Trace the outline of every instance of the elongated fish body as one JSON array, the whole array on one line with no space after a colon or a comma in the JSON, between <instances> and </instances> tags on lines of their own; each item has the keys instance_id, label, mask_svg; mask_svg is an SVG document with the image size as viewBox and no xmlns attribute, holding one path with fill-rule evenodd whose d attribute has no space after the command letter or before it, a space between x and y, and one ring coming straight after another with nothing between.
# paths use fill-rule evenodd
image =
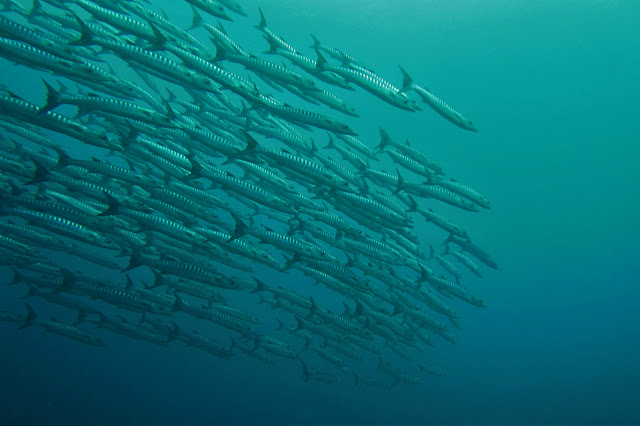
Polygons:
<instances>
[{"instance_id":1,"label":"elongated fish body","mask_svg":"<svg viewBox=\"0 0 640 426\"><path fill-rule=\"evenodd\" d=\"M324 90L318 91L311 91L305 92L305 96L307 96L324 104L335 110L343 113L347 115L355 117L359 117L359 115L354 107L350 105L346 102L340 98L333 94Z\"/></svg>"},{"instance_id":2,"label":"elongated fish body","mask_svg":"<svg viewBox=\"0 0 640 426\"><path fill-rule=\"evenodd\" d=\"M262 292L266 291L271 293L275 296L282 298L292 303L300 306L306 309L311 309L311 301L307 298L304 297L293 291L288 290L280 286L274 287L267 285L261 281L256 279L257 285L254 292Z\"/></svg>"},{"instance_id":3,"label":"elongated fish body","mask_svg":"<svg viewBox=\"0 0 640 426\"><path fill-rule=\"evenodd\" d=\"M381 139L381 141L377 148L380 151L384 150L388 146L392 146L415 162L419 163L428 169L433 170L434 173L439 174L443 174L444 172L442 168L434 161L424 153L411 147L408 141L404 144L394 141L383 128L379 128Z\"/></svg>"},{"instance_id":4,"label":"elongated fish body","mask_svg":"<svg viewBox=\"0 0 640 426\"><path fill-rule=\"evenodd\" d=\"M242 16L247 16L247 14L244 10L241 4L235 0L218 0L219 3L228 9Z\"/></svg>"},{"instance_id":5,"label":"elongated fish body","mask_svg":"<svg viewBox=\"0 0 640 426\"><path fill-rule=\"evenodd\" d=\"M88 112L97 110L116 115L129 118L162 127L176 127L167 117L155 111L147 109L125 101L114 99L101 97L94 94L87 96L63 95L58 92L45 82L47 89L47 102L45 106L40 108L39 112L43 113L55 108L60 105L68 104L77 106L79 110L78 116L84 115Z\"/></svg>"},{"instance_id":6,"label":"elongated fish body","mask_svg":"<svg viewBox=\"0 0 640 426\"><path fill-rule=\"evenodd\" d=\"M317 164L304 158L289 153L285 151L277 151L260 146L250 135L245 134L247 141L247 146L243 154L253 153L266 157L280 166L285 167L308 178L345 191L350 190L350 184Z\"/></svg>"},{"instance_id":7,"label":"elongated fish body","mask_svg":"<svg viewBox=\"0 0 640 426\"><path fill-rule=\"evenodd\" d=\"M4 17L0 17L0 36L27 43L34 47L41 49L55 56L71 61L75 61L77 56L73 53L79 53L80 48L67 46L64 38L58 36L35 31L18 23Z\"/></svg>"},{"instance_id":8,"label":"elongated fish body","mask_svg":"<svg viewBox=\"0 0 640 426\"><path fill-rule=\"evenodd\" d=\"M430 285L437 289L437 290L443 294L453 296L470 304L479 307L485 307L483 300L472 295L464 288L441 277L438 277L434 275L430 275L427 279Z\"/></svg>"},{"instance_id":9,"label":"elongated fish body","mask_svg":"<svg viewBox=\"0 0 640 426\"><path fill-rule=\"evenodd\" d=\"M428 168L414 160L398 152L390 150L384 151L392 158L394 162L401 165L407 169L414 172L414 173L422 175L428 178L433 177L433 172Z\"/></svg>"},{"instance_id":10,"label":"elongated fish body","mask_svg":"<svg viewBox=\"0 0 640 426\"><path fill-rule=\"evenodd\" d=\"M175 332L175 337L183 341L188 345L204 351L219 358L229 358L233 355L231 349L231 348L224 346L210 337L201 335L195 330L190 333Z\"/></svg>"},{"instance_id":11,"label":"elongated fish body","mask_svg":"<svg viewBox=\"0 0 640 426\"><path fill-rule=\"evenodd\" d=\"M47 331L53 333L87 344L94 346L104 346L103 342L98 338L90 334L71 325L66 324L56 321L53 317L50 321L37 320L35 312L30 305L26 304L27 310L28 311L27 316L23 324L20 328L23 328L35 325L42 327Z\"/></svg>"},{"instance_id":12,"label":"elongated fish body","mask_svg":"<svg viewBox=\"0 0 640 426\"><path fill-rule=\"evenodd\" d=\"M457 283L459 284L462 277L460 272L453 264L443 257L439 255L434 251L433 246L430 245L430 258L435 258L440 265L455 278Z\"/></svg>"},{"instance_id":13,"label":"elongated fish body","mask_svg":"<svg viewBox=\"0 0 640 426\"><path fill-rule=\"evenodd\" d=\"M454 243L460 247L462 251L465 251L472 255L485 264L493 269L498 270L498 266L494 259L482 248L474 244L468 240L464 240L457 238L452 234L446 241Z\"/></svg>"},{"instance_id":14,"label":"elongated fish body","mask_svg":"<svg viewBox=\"0 0 640 426\"><path fill-rule=\"evenodd\" d=\"M343 146L341 142L336 142L330 134L329 139L328 145L323 149L334 149L339 152L343 159L344 159L350 163L359 171L360 171L369 167L368 161L362 158L357 154L353 152L347 147Z\"/></svg>"},{"instance_id":15,"label":"elongated fish body","mask_svg":"<svg viewBox=\"0 0 640 426\"><path fill-rule=\"evenodd\" d=\"M482 272L478 265L469 258L462 253L450 250L449 245L446 246L447 251L445 253L453 256L458 259L461 263L477 276L477 277L482 278L483 276Z\"/></svg>"},{"instance_id":16,"label":"elongated fish body","mask_svg":"<svg viewBox=\"0 0 640 426\"><path fill-rule=\"evenodd\" d=\"M448 190L440 188L434 185L420 184L410 183L403 179L401 175L398 172L398 186L395 192L404 191L411 194L423 197L434 198L459 208L469 211L475 212L479 211L475 204L467 200Z\"/></svg>"},{"instance_id":17,"label":"elongated fish body","mask_svg":"<svg viewBox=\"0 0 640 426\"><path fill-rule=\"evenodd\" d=\"M236 42L229 38L221 24L218 27L205 23L203 19L195 8L192 6L193 18L191 29L199 27L202 27L209 32L212 37L221 45L229 51L245 56L249 56Z\"/></svg>"},{"instance_id":18,"label":"elongated fish body","mask_svg":"<svg viewBox=\"0 0 640 426\"><path fill-rule=\"evenodd\" d=\"M159 345L164 346L168 343L168 337L156 333L150 328L140 326L129 322L123 318L111 318L101 314L96 322L97 326L108 330L112 332L138 340L145 341Z\"/></svg>"},{"instance_id":19,"label":"elongated fish body","mask_svg":"<svg viewBox=\"0 0 640 426\"><path fill-rule=\"evenodd\" d=\"M348 182L352 183L362 193L366 193L368 190L368 186L366 182L362 176L353 172L346 167L332 159L331 157L325 157L317 155L318 160L323 163L326 167L338 176Z\"/></svg>"},{"instance_id":20,"label":"elongated fish body","mask_svg":"<svg viewBox=\"0 0 640 426\"><path fill-rule=\"evenodd\" d=\"M352 82L373 94L384 101L401 109L409 111L415 111L411 104L411 100L404 94L392 88L393 86L380 78L375 78L368 74L356 69L329 65L324 57L318 51L318 59L316 63L316 71L331 71L343 77L348 82Z\"/></svg>"},{"instance_id":21,"label":"elongated fish body","mask_svg":"<svg viewBox=\"0 0 640 426\"><path fill-rule=\"evenodd\" d=\"M463 129L478 132L477 128L473 125L472 121L456 111L428 90L421 87L415 84L407 72L401 66L400 69L403 75L403 86L402 91L413 90L420 96L425 103L426 103L439 114L450 122Z\"/></svg>"},{"instance_id":22,"label":"elongated fish body","mask_svg":"<svg viewBox=\"0 0 640 426\"><path fill-rule=\"evenodd\" d=\"M277 54L287 59L300 68L311 74L316 78L322 81L347 90L353 91L355 89L346 82L344 78L333 72L329 71L317 71L316 66L316 61L303 55L299 52L280 48L277 43L267 37L264 37L270 45L270 49L264 53L271 54Z\"/></svg>"},{"instance_id":23,"label":"elongated fish body","mask_svg":"<svg viewBox=\"0 0 640 426\"><path fill-rule=\"evenodd\" d=\"M192 69L199 72L209 78L227 88L232 90L237 93L237 91L243 88L243 84L235 74L229 72L202 58L180 48L171 48L170 46L169 50L183 61L183 63Z\"/></svg>"},{"instance_id":24,"label":"elongated fish body","mask_svg":"<svg viewBox=\"0 0 640 426\"><path fill-rule=\"evenodd\" d=\"M108 238L103 236L92 230L82 225L60 217L49 214L23 208L15 207L7 210L7 212L24 218L50 230L88 243L97 245L101 247L112 249L119 249L119 246Z\"/></svg>"},{"instance_id":25,"label":"elongated fish body","mask_svg":"<svg viewBox=\"0 0 640 426\"><path fill-rule=\"evenodd\" d=\"M327 116L287 105L277 105L272 102L264 101L260 104L271 112L278 116L288 120L332 131L337 133L353 135L357 135L358 134L346 124L333 119Z\"/></svg>"},{"instance_id":26,"label":"elongated fish body","mask_svg":"<svg viewBox=\"0 0 640 426\"><path fill-rule=\"evenodd\" d=\"M463 184L458 183L454 180L448 180L432 178L428 180L427 184L436 185L446 188L451 191L460 195L474 203L484 208L489 209L491 208L491 204L489 200L485 197L473 189Z\"/></svg>"},{"instance_id":27,"label":"elongated fish body","mask_svg":"<svg viewBox=\"0 0 640 426\"><path fill-rule=\"evenodd\" d=\"M407 216L403 216L382 204L368 198L352 193L338 191L335 193L338 198L344 200L354 207L356 206L362 209L363 211L368 212L380 218L379 220L384 221L403 227L409 226L410 222Z\"/></svg>"},{"instance_id":28,"label":"elongated fish body","mask_svg":"<svg viewBox=\"0 0 640 426\"><path fill-rule=\"evenodd\" d=\"M207 47L197 39L184 30L174 24L161 15L143 6L139 3L134 1L124 2L124 6L129 11L148 21L151 24L168 32L183 43L180 43L175 40L170 40L181 45L194 54L200 55L204 58L211 58L212 54ZM162 42L163 35L151 28L154 34L155 42Z\"/></svg>"},{"instance_id":29,"label":"elongated fish body","mask_svg":"<svg viewBox=\"0 0 640 426\"><path fill-rule=\"evenodd\" d=\"M404 202L410 206L408 212L419 212L426 220L430 222L451 234L465 239L469 239L468 232L447 218L434 212L433 210L421 208L417 203L415 199L410 195L405 194L406 200L400 197ZM396 195L402 195L401 193Z\"/></svg>"},{"instance_id":30,"label":"elongated fish body","mask_svg":"<svg viewBox=\"0 0 640 426\"><path fill-rule=\"evenodd\" d=\"M259 165L242 160L236 160L233 162L245 170L249 174L253 174L263 182L271 185L275 189L285 191L289 193L296 194L297 192L294 185L267 169Z\"/></svg>"},{"instance_id":31,"label":"elongated fish body","mask_svg":"<svg viewBox=\"0 0 640 426\"><path fill-rule=\"evenodd\" d=\"M272 63L261 59L253 55L248 56L229 51L226 46L219 43L214 39L212 39L218 50L216 56L216 60L221 60L225 59L242 65L254 72L267 75L269 79L274 79L286 84L291 84L302 89L319 91L320 89L316 83L310 78L294 72L283 66Z\"/></svg>"},{"instance_id":32,"label":"elongated fish body","mask_svg":"<svg viewBox=\"0 0 640 426\"><path fill-rule=\"evenodd\" d=\"M9 38L0 37L0 52L4 57L22 65L30 66L34 68L46 71L52 71L63 75L66 73L72 74L74 71L74 62L59 56L53 54L24 42L13 40Z\"/></svg>"},{"instance_id":33,"label":"elongated fish body","mask_svg":"<svg viewBox=\"0 0 640 426\"><path fill-rule=\"evenodd\" d=\"M15 118L25 120L31 123L36 124L53 131L65 134L71 137L91 145L112 149L121 149L119 141L109 138L106 134L92 130L76 121L70 119L50 111L41 114L38 107L23 100L13 97L0 95L0 112Z\"/></svg>"},{"instance_id":34,"label":"elongated fish body","mask_svg":"<svg viewBox=\"0 0 640 426\"><path fill-rule=\"evenodd\" d=\"M154 31L148 22L135 19L126 14L120 13L101 6L89 0L75 0L73 2L84 9L96 18L118 29L125 34L130 34L148 40L155 41L156 35Z\"/></svg>"},{"instance_id":35,"label":"elongated fish body","mask_svg":"<svg viewBox=\"0 0 640 426\"><path fill-rule=\"evenodd\" d=\"M208 320L231 330L237 331L238 333L249 336L254 334L250 326L224 313L222 313L212 308L197 306L186 301L178 297L177 300L176 309L184 312L196 318Z\"/></svg>"},{"instance_id":36,"label":"elongated fish body","mask_svg":"<svg viewBox=\"0 0 640 426\"><path fill-rule=\"evenodd\" d=\"M278 211L287 212L294 212L295 210L285 201L279 197L265 190L261 187L250 183L245 180L236 178L219 170L212 169L207 167L202 175L210 179L213 183L238 193L242 194L247 198L265 206L271 207Z\"/></svg>"},{"instance_id":37,"label":"elongated fish body","mask_svg":"<svg viewBox=\"0 0 640 426\"><path fill-rule=\"evenodd\" d=\"M168 279L161 274L154 270L152 270L155 278L154 287L165 285L170 289L202 299L208 302L223 302L224 298L219 291L201 283L180 279Z\"/></svg>"},{"instance_id":38,"label":"elongated fish body","mask_svg":"<svg viewBox=\"0 0 640 426\"><path fill-rule=\"evenodd\" d=\"M355 64L360 65L359 61L353 57L335 48L327 46L321 43L319 39L312 34L311 35L314 43L312 47L317 51L321 50L328 54L335 59L339 61L344 65Z\"/></svg>"},{"instance_id":39,"label":"elongated fish body","mask_svg":"<svg viewBox=\"0 0 640 426\"><path fill-rule=\"evenodd\" d=\"M262 241L273 245L289 252L315 259L322 260L331 259L332 255L320 247L307 241L293 238L286 235L282 235L267 228L263 230L259 229L249 229L239 218L234 217L236 224L232 238L235 239L241 236L248 234L252 235L258 238Z\"/></svg>"},{"instance_id":40,"label":"elongated fish body","mask_svg":"<svg viewBox=\"0 0 640 426\"><path fill-rule=\"evenodd\" d=\"M190 4L212 15L225 20L232 21L232 18L228 14L225 9L223 5L216 1L212 0L185 0Z\"/></svg>"},{"instance_id":41,"label":"elongated fish body","mask_svg":"<svg viewBox=\"0 0 640 426\"><path fill-rule=\"evenodd\" d=\"M82 45L98 44L104 49L115 54L132 65L138 68L149 72L158 77L178 84L191 86L193 88L213 93L219 93L218 87L210 78L196 73L179 64L166 56L139 47L135 45L122 43L120 41L98 36L92 32L90 28L80 20L82 29L82 38L76 42Z\"/></svg>"},{"instance_id":42,"label":"elongated fish body","mask_svg":"<svg viewBox=\"0 0 640 426\"><path fill-rule=\"evenodd\" d=\"M350 135L336 134L336 137L346 143L352 148L358 151L366 156L371 159L375 159L376 158L375 154L369 147L359 140L354 137Z\"/></svg>"}]
</instances>

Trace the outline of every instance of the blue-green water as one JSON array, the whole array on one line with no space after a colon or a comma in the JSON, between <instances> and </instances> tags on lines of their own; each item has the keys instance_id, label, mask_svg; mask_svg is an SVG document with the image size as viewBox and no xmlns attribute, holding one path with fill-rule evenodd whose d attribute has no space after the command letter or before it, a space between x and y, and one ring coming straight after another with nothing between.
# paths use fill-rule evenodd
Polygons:
<instances>
[{"instance_id":1,"label":"blue-green water","mask_svg":"<svg viewBox=\"0 0 640 426\"><path fill-rule=\"evenodd\" d=\"M501 270L489 272L473 288L487 300L486 310L457 306L463 323L455 345L441 345L426 357L447 369L447 377L430 377L420 386L400 386L389 390L301 382L299 368L286 363L269 366L245 359L218 360L175 344L162 348L117 338L104 348L87 348L32 328L16 332L14 325L0 324L0 424L205 424L230 423L298 424L547 423L640 423L640 331L638 262L640 173L637 129L640 64L640 3L629 1L540 2L480 1L319 2L275 1L245 1L249 16L227 25L230 35L250 51L261 52L267 46L251 26L257 22L257 6L264 10L272 29L311 56L309 32L359 58L378 73L400 84L399 63L421 84L473 119L480 132L463 132L429 110L414 114L396 110L360 92L348 96L361 113L358 129L362 139L377 142L378 125L438 159L452 176L479 189L492 200L493 209L476 214L452 213L499 262ZM41 102L44 95L40 87L32 88L23 67L14 67L3 61L1 82L14 85ZM189 23L188 9L165 0L164 9L182 25ZM12 306L22 290L2 288L3 308ZM424 227L424 237L428 242L432 230Z\"/></svg>"}]
</instances>

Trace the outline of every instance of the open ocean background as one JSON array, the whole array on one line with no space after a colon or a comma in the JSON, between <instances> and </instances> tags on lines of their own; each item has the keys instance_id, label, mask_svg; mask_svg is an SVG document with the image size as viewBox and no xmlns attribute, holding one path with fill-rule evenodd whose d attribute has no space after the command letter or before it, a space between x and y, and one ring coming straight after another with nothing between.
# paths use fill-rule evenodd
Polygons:
<instances>
[{"instance_id":1,"label":"open ocean background","mask_svg":"<svg viewBox=\"0 0 640 426\"><path fill-rule=\"evenodd\" d=\"M0 424L384 424L476 423L640 423L640 226L640 152L638 135L640 88L640 2L623 0L511 1L440 0L361 1L245 0L248 19L234 14L234 22L225 24L230 36L253 54L266 50L266 44L254 27L261 6L271 29L312 58L311 31L325 44L342 49L400 86L399 64L407 69L414 79L474 121L480 133L461 131L429 109L413 114L397 110L359 90L344 97L360 111L361 119L348 120L370 146L378 145L378 125L398 140L407 139L441 163L450 175L479 190L493 202L492 211L451 213L499 263L500 271L485 270L485 278L473 283L474 294L482 296L489 307L481 310L456 302L462 325L455 346L441 342L425 359L449 371L447 377L426 377L423 385L402 385L389 390L343 384L302 383L299 363L285 359L272 366L245 358L220 360L175 342L164 348L108 334L104 348L87 347L33 327L18 331L13 323L0 323ZM0 80L39 105L45 98L37 73L0 59ZM24 286L0 286L0 309L20 311ZM190 10L181 2L153 0L181 27L190 24ZM424 240L438 245L443 237L424 227ZM10 271L1 268L2 283L9 279Z\"/></svg>"}]
</instances>

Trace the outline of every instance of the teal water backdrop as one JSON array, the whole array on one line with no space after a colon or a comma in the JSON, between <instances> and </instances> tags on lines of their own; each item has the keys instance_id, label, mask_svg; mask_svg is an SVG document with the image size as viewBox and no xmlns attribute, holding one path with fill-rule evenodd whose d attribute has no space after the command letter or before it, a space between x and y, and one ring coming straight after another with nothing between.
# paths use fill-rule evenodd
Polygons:
<instances>
[{"instance_id":1,"label":"teal water backdrop","mask_svg":"<svg viewBox=\"0 0 640 426\"><path fill-rule=\"evenodd\" d=\"M378 125L438 160L450 175L478 189L492 201L493 209L476 213L450 212L499 263L500 271L487 270L484 279L473 282L473 290L487 302L486 310L457 304L462 323L454 346L441 344L424 358L447 370L447 377L427 377L424 384L383 389L301 382L299 366L285 363L270 366L248 359L217 360L176 345L160 348L118 338L103 348L90 348L31 329L16 331L13 324L0 324L0 383L0 424L286 424L567 423L640 423L640 313L639 242L640 173L637 129L640 94L640 2L630 1L381 1L248 1L242 3L250 16L225 24L231 37L251 52L263 52L267 46L255 29L259 6L266 14L270 28L312 58L311 32L326 44L344 50L394 83L401 84L400 64L418 82L474 121L480 132L463 132L428 108L415 114L397 110L360 91L347 96L362 116L356 123L361 139L373 146L378 142ZM36 103L43 102L44 92L21 67L2 60L0 81ZM190 9L166 0L153 2L181 26L189 26ZM3 309L22 305L20 289L2 287ZM439 243L444 237L426 226L417 229L425 241Z\"/></svg>"}]
</instances>

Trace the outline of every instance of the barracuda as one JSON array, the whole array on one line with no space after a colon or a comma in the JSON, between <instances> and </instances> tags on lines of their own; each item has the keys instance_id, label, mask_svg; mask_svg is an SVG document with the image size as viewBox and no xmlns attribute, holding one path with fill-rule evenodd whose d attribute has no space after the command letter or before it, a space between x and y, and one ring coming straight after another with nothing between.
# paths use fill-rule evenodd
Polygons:
<instances>
[{"instance_id":1,"label":"barracuda","mask_svg":"<svg viewBox=\"0 0 640 426\"><path fill-rule=\"evenodd\" d=\"M316 71L330 71L341 76L348 82L356 84L386 102L401 109L409 111L414 111L411 100L405 94L393 89L393 86L380 78L374 78L369 74L356 69L343 67L333 66L329 64L321 53L317 50L318 59L316 63Z\"/></svg>"},{"instance_id":2,"label":"barracuda","mask_svg":"<svg viewBox=\"0 0 640 426\"><path fill-rule=\"evenodd\" d=\"M426 103L439 114L450 122L463 129L478 132L477 128L473 125L472 121L456 111L428 90L415 84L404 68L400 67L403 77L403 86L402 91L413 90L420 96L425 103Z\"/></svg>"}]
</instances>

